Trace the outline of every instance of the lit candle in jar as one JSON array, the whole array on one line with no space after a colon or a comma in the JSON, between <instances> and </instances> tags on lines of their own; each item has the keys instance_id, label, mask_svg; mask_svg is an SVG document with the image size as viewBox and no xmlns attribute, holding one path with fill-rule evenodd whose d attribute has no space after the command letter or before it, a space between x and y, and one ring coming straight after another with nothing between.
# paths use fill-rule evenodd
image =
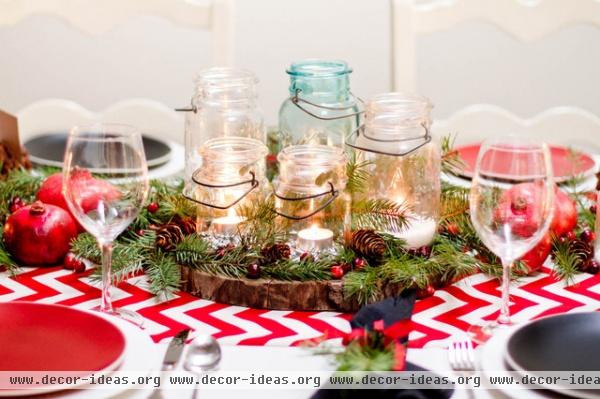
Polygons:
<instances>
[{"instance_id":1,"label":"lit candle in jar","mask_svg":"<svg viewBox=\"0 0 600 399\"><path fill-rule=\"evenodd\" d=\"M331 230L314 225L309 228L303 229L298 232L297 243L298 248L304 251L318 251L330 248L333 246L333 233Z\"/></svg>"},{"instance_id":2,"label":"lit candle in jar","mask_svg":"<svg viewBox=\"0 0 600 399\"><path fill-rule=\"evenodd\" d=\"M405 248L417 248L428 245L432 242L437 230L437 224L435 220L431 218L424 218L413 215L407 215L408 223L402 231L392 233L396 236L405 240L406 241Z\"/></svg>"},{"instance_id":3,"label":"lit candle in jar","mask_svg":"<svg viewBox=\"0 0 600 399\"><path fill-rule=\"evenodd\" d=\"M234 235L238 233L239 225L248 219L245 217L236 215L233 209L228 209L228 215L226 216L216 218L212 221L211 228L211 232L214 234L226 235L230 236Z\"/></svg>"},{"instance_id":4,"label":"lit candle in jar","mask_svg":"<svg viewBox=\"0 0 600 399\"><path fill-rule=\"evenodd\" d=\"M400 195L395 201L397 204L406 206L407 208L406 214L407 222L406 226L400 232L393 232L394 236L404 239L406 243L404 248L417 248L428 245L432 242L437 230L437 223L434 219L420 216L410 212L410 206L404 196Z\"/></svg>"}]
</instances>

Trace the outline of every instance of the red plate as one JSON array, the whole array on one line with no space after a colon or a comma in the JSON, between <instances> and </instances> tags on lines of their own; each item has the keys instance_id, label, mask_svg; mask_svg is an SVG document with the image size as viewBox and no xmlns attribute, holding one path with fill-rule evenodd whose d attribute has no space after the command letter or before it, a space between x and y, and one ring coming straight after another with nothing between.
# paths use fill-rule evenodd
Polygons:
<instances>
[{"instance_id":1,"label":"red plate","mask_svg":"<svg viewBox=\"0 0 600 399\"><path fill-rule=\"evenodd\" d=\"M595 172L595 162L591 156L581 152L577 152L577 157L573 157L574 152L566 147L550 146L550 150L551 154L555 181L559 183L567 181L574 175L582 175L586 178ZM465 164L464 170L458 171L456 174L472 179L474 174L475 168L480 147L480 143L456 148L458 152ZM500 169L494 172L500 177L507 172Z\"/></svg>"},{"instance_id":2,"label":"red plate","mask_svg":"<svg viewBox=\"0 0 600 399\"><path fill-rule=\"evenodd\" d=\"M0 303L0 371L106 371L115 369L123 358L125 347L125 337L118 328L108 321L94 314L63 306L22 302Z\"/></svg>"}]
</instances>

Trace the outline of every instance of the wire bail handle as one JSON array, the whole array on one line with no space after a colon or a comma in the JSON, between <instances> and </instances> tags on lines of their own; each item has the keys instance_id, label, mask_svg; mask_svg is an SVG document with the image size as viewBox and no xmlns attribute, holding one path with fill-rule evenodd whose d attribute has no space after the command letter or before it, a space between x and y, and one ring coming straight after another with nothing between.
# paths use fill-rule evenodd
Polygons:
<instances>
[{"instance_id":1,"label":"wire bail handle","mask_svg":"<svg viewBox=\"0 0 600 399\"><path fill-rule=\"evenodd\" d=\"M193 100L193 96L190 101L190 105L186 107L177 108L173 109L177 112L190 112L197 113L198 109L196 105L194 105Z\"/></svg>"},{"instance_id":2,"label":"wire bail handle","mask_svg":"<svg viewBox=\"0 0 600 399\"><path fill-rule=\"evenodd\" d=\"M431 142L432 139L429 127L424 121L421 124L425 131L422 142L411 149L407 151L398 153L386 152L363 147L358 146L354 144L350 144L350 140L346 141L346 145L355 149L383 155L396 156L404 156L408 155ZM381 139L375 138L364 133L364 125L361 125L347 136L350 139L355 133L356 135L355 143L363 130L362 136L373 141L383 143L397 143L415 140L414 138L392 139Z\"/></svg>"},{"instance_id":3,"label":"wire bail handle","mask_svg":"<svg viewBox=\"0 0 600 399\"><path fill-rule=\"evenodd\" d=\"M276 190L274 192L274 196L279 199L285 201L302 201L322 197L327 195L331 195L324 204L319 207L314 211L304 216L300 216L288 215L275 210L275 213L280 216L293 220L301 220L309 218L315 215L324 209L332 203L339 195L339 191L335 189L333 183L329 181L328 184L330 186L330 190L317 194L310 195L302 197L286 197L278 194Z\"/></svg>"},{"instance_id":4,"label":"wire bail handle","mask_svg":"<svg viewBox=\"0 0 600 399\"><path fill-rule=\"evenodd\" d=\"M353 108L356 104L344 107L333 107L321 105L315 103L302 98L298 95L303 91L299 88L297 88L294 95L289 98L293 104L306 113L311 116L318 119L323 120L337 120L360 115L365 112L363 110L351 113L346 115L329 117L325 117L318 115L303 107L300 103L305 103L314 107L327 110L338 111L343 111L348 110ZM356 96L351 92L349 93L362 104L364 104L364 102L361 98Z\"/></svg>"},{"instance_id":5,"label":"wire bail handle","mask_svg":"<svg viewBox=\"0 0 600 399\"><path fill-rule=\"evenodd\" d=\"M194 172L192 176L192 181L197 184L203 187L210 188L226 188L235 187L247 184L251 185L249 189L246 191L238 198L228 205L224 206L208 203L191 197L184 192L183 196L187 199L199 204L209 207L217 209L224 210L228 209L236 205L255 189L260 185L253 171L247 172L251 175L251 179L246 180L239 182L230 184L218 185L211 184L203 182L197 179L196 176L199 171L199 169Z\"/></svg>"}]
</instances>

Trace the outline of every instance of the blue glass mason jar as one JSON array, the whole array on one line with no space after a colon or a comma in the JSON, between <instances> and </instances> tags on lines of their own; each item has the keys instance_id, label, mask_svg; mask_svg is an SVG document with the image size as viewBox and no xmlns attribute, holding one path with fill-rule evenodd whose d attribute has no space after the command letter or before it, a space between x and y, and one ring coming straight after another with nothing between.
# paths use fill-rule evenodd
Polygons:
<instances>
[{"instance_id":1,"label":"blue glass mason jar","mask_svg":"<svg viewBox=\"0 0 600 399\"><path fill-rule=\"evenodd\" d=\"M283 103L279 112L279 129L282 147L300 144L326 145L343 148L346 137L360 125L360 117L361 111L356 97L351 93L349 76L352 71L344 61L309 59L293 63L287 70L290 77L289 97Z\"/></svg>"}]
</instances>

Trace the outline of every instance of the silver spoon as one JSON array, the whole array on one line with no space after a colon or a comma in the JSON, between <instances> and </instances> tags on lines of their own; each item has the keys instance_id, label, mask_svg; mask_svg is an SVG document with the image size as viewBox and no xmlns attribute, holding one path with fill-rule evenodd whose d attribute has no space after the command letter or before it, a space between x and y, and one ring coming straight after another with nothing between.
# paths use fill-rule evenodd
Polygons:
<instances>
[{"instance_id":1,"label":"silver spoon","mask_svg":"<svg viewBox=\"0 0 600 399\"><path fill-rule=\"evenodd\" d=\"M216 369L221 359L221 351L220 344L210 335L203 334L198 336L191 342L186 355L184 363L184 369L199 377L205 373ZM197 399L197 384L194 388L193 399Z\"/></svg>"}]
</instances>

